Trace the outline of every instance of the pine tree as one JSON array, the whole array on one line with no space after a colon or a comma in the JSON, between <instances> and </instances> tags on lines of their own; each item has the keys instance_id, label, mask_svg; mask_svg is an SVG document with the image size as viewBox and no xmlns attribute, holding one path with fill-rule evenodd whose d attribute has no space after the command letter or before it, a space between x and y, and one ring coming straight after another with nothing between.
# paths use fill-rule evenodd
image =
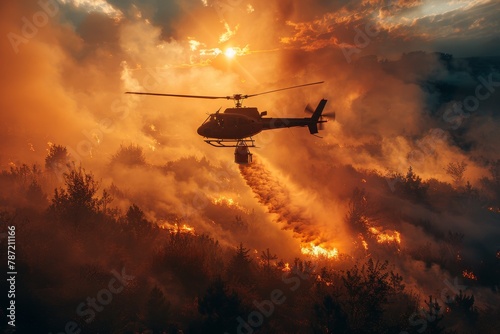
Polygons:
<instances>
[{"instance_id":1,"label":"pine tree","mask_svg":"<svg viewBox=\"0 0 500 334\"><path fill-rule=\"evenodd\" d=\"M278 258L276 254L271 255L269 248L267 248L266 251L262 251L261 256L261 257L264 262L266 270L268 274L269 275L271 271L271 261L276 260Z\"/></svg>"}]
</instances>

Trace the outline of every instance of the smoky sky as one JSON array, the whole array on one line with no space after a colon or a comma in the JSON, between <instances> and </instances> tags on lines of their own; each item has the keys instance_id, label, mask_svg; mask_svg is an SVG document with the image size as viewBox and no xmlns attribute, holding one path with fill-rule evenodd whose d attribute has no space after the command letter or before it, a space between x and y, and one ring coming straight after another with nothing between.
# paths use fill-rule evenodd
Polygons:
<instances>
[{"instance_id":1,"label":"smoky sky","mask_svg":"<svg viewBox=\"0 0 500 334\"><path fill-rule=\"evenodd\" d=\"M95 173L104 188L117 186L114 204L125 210L132 202L139 204L149 218L164 221L171 212L200 231L214 234L226 245L234 245L243 240L256 250L276 241L286 254L298 254L300 241L311 241L348 250L350 241L342 224L353 187L364 187L374 194L386 185L383 178L368 180L358 171L405 172L411 164L422 179L452 182L444 168L449 162L466 161L469 166L464 178L477 187L488 173L489 163L499 158L498 107L500 96L498 61L493 59L500 54L499 5L497 1L298 1L228 1L136 1L45 1L58 9L50 15L39 3L29 1L3 2L0 6L1 53L0 74L2 97L0 101L0 165L3 170L24 163L41 163L52 143L66 146L73 160ZM195 131L211 112L232 106L229 100L196 100L124 95L125 91L148 91L181 94L212 95L250 94L317 81L326 81L321 85L260 96L245 101L245 105L268 111L269 117L306 117L304 109L308 103L315 107L322 98L327 99L326 112L336 111L336 119L328 122L319 139L301 128L263 132L255 137L258 148L252 149L263 162L254 166L254 180L233 165L233 150L209 147ZM442 228L469 232L466 246L471 249L482 242L493 248L494 240L485 240L472 220L452 214L440 214L412 204L400 203L403 210L443 224ZM147 165L121 168L109 165L116 150L131 143L143 148ZM405 219L394 223L404 236L415 234L435 247L440 240ZM489 215L479 224L491 235L498 235ZM233 198L241 207L214 203L221 195ZM228 227L242 219L248 230L231 231ZM224 210L224 225L215 225L218 210ZM450 112L457 105L464 104L473 111ZM237 55L230 59L223 53L231 46ZM259 184L259 175L266 175L267 184ZM479 89L484 99L475 97ZM408 242L408 248L421 246ZM494 83L484 87L484 80Z\"/></svg>"}]
</instances>

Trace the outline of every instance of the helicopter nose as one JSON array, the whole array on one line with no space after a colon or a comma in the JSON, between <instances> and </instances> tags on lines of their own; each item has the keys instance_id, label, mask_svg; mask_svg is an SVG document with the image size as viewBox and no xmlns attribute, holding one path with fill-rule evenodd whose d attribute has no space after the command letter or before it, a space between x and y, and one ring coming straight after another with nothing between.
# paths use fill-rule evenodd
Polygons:
<instances>
[{"instance_id":1,"label":"helicopter nose","mask_svg":"<svg viewBox=\"0 0 500 334\"><path fill-rule=\"evenodd\" d=\"M205 137L209 137L206 134L206 127L205 125L201 125L197 130L197 132L200 136Z\"/></svg>"}]
</instances>

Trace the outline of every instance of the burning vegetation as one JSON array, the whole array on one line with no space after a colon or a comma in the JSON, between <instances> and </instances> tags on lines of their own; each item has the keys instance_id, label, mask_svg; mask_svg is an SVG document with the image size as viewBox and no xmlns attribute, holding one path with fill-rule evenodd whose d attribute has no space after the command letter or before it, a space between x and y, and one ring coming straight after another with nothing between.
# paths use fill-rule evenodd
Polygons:
<instances>
[{"instance_id":1,"label":"burning vegetation","mask_svg":"<svg viewBox=\"0 0 500 334\"><path fill-rule=\"evenodd\" d=\"M231 240L248 238L260 228L271 229L256 219L258 215L233 199L241 195L230 190L239 187L231 182L213 194L187 193L185 201L196 206L177 211L158 210L146 200L139 205L130 201L134 194L114 182L107 187L90 172L69 162L65 147L53 145L49 153L45 167L20 165L0 174L1 187L12 191L2 193L3 210L0 216L5 225L16 225L19 240L25 240L18 262L37 277L50 277L55 269L62 280L53 287L72 307L49 305L44 281L31 280L25 275L21 279L19 318L33 317L30 305L35 300L54 316L49 318L41 315L35 318L36 327L52 332L72 318L85 331L116 330L112 325L121 319L137 319L126 325L141 331L156 329L174 333L179 330L194 333L234 330L254 309L253 300L265 300L273 289L279 289L302 305L300 309L293 308L294 303L282 303L269 320L258 326L262 330L274 332L327 332L341 328L347 332L362 332L363 328L393 328L410 331L416 329L408 319L424 319L439 314L429 325L434 328L454 328L456 317L466 317L469 328L489 328L491 311L475 306L474 290L463 286L460 291L449 290L445 282L441 288L447 294L432 296L425 310L426 301L416 297L432 289L420 281L418 271L408 269L421 263L432 268L439 266L446 277L458 276L477 287L493 286L498 278L498 249L478 263L468 252L465 233L441 232L428 222L416 219L408 213L393 215L394 207L415 202L415 191L430 199L436 191L423 181L416 187L403 184L418 179L412 169L393 193L382 175L359 171L350 177L364 181L344 198L345 217L332 223L346 226L340 243L324 241L325 233L301 203L296 202L289 189L262 162L240 167L240 172L256 198L272 215L274 224L294 234L296 250L281 252L278 242L256 247L251 238L235 247ZM112 271L123 269L133 277L121 293L115 296L112 305L91 319L73 312L84 297L102 290L102 284L113 277ZM134 164L121 152L119 161L135 173L139 167L150 173L156 168L165 176L184 180L186 166L198 165L209 175L230 175L204 161L173 161L161 169L146 163ZM385 186L384 196L395 196L392 202L378 201L378 195L369 185ZM417 239L429 234L440 242L423 244ZM69 288L64 283L70 280L85 291ZM311 318L303 318L303 308L311 310ZM60 265L56 268L49 264L55 257ZM22 329L34 330L27 321ZM135 157L143 156L134 145ZM51 177L62 170L61 179ZM55 185L56 190L51 194L47 189ZM488 206L482 209L492 215ZM453 190L450 199L460 190Z\"/></svg>"}]
</instances>

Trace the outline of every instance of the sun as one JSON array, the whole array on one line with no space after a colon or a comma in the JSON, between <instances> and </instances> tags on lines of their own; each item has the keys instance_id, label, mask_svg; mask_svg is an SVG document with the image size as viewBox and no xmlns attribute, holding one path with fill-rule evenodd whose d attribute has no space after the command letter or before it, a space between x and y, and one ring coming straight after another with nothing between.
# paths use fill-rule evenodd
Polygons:
<instances>
[{"instance_id":1,"label":"sun","mask_svg":"<svg viewBox=\"0 0 500 334\"><path fill-rule=\"evenodd\" d=\"M226 49L224 54L225 54L226 57L232 59L230 58L234 58L236 54L236 51L232 48L230 47Z\"/></svg>"}]
</instances>

